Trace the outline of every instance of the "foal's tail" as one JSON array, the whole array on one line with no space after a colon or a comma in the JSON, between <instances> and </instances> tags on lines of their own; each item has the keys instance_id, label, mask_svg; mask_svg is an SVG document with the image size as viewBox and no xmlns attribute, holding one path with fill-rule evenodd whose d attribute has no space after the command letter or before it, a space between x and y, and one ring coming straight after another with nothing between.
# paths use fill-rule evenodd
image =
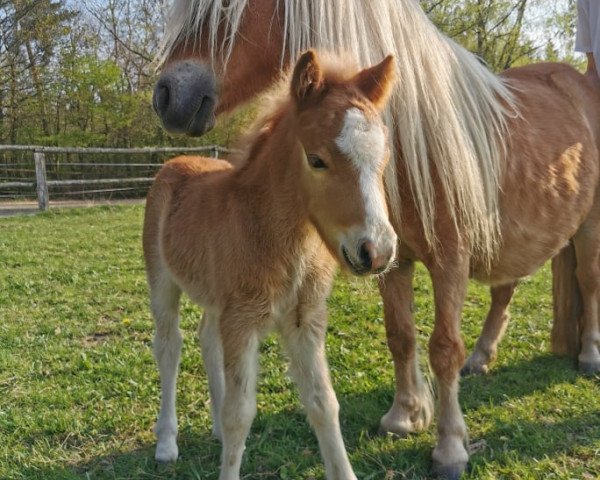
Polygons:
<instances>
[{"instance_id":1,"label":"foal's tail","mask_svg":"<svg viewBox=\"0 0 600 480\"><path fill-rule=\"evenodd\" d=\"M583 310L583 305L581 293L575 273L577 262L573 243L569 242L552 260L553 290L553 306L554 318L551 337L552 352L557 355L566 356L576 359L580 349L580 322Z\"/></svg>"}]
</instances>

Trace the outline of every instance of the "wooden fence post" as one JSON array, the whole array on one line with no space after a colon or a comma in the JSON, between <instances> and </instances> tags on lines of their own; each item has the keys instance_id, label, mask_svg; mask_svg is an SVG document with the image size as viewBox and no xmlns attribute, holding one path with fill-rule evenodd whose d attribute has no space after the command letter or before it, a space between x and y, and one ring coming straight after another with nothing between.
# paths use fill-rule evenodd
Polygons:
<instances>
[{"instance_id":1,"label":"wooden fence post","mask_svg":"<svg viewBox=\"0 0 600 480\"><path fill-rule=\"evenodd\" d=\"M212 150L212 157L214 158L218 158L219 156L219 149L217 145L213 146L211 150Z\"/></svg>"},{"instance_id":2,"label":"wooden fence post","mask_svg":"<svg viewBox=\"0 0 600 480\"><path fill-rule=\"evenodd\" d=\"M39 209L42 211L48 210L49 204L49 197L46 171L45 156L43 152L34 151L34 156L36 176L37 193Z\"/></svg>"}]
</instances>

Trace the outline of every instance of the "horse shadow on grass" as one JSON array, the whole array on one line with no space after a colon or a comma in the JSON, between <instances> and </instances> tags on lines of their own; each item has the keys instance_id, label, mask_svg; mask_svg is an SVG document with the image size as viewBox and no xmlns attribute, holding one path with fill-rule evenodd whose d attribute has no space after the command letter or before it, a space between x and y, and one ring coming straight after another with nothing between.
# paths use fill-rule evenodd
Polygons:
<instances>
[{"instance_id":1,"label":"horse shadow on grass","mask_svg":"<svg viewBox=\"0 0 600 480\"><path fill-rule=\"evenodd\" d=\"M471 375L461 378L460 385L460 398L463 409L475 408L482 404L491 402L496 405L502 404L507 400L511 401L537 393L545 391L557 384L574 384L582 375L577 371L575 361L549 354L542 354L529 358L525 358L500 367L493 366L489 374L483 375Z\"/></svg>"},{"instance_id":2,"label":"horse shadow on grass","mask_svg":"<svg viewBox=\"0 0 600 480\"><path fill-rule=\"evenodd\" d=\"M392 385L381 385L365 392L339 392L342 430L352 462L359 479L428 478L430 453L434 442L435 427L405 439L378 436L376 432L379 419L391 403L393 396ZM600 438L600 408L591 408L574 415L558 416L559 420L514 418L509 414L489 419L492 426L475 439L486 446L472 457L473 471L467 478L478 478L478 472L483 468L502 471L516 461L526 464L533 464L540 459L564 454L569 455L597 444ZM154 461L154 444L146 444L130 450L114 452L92 460L59 468L47 469L36 467L23 471L23 478L66 479L217 479L221 445L206 431L184 425L179 436L180 458L176 464L162 465ZM249 436L242 469L242 479L316 479L324 477L316 439L312 434L298 402L275 413L258 413ZM545 392L561 384L573 385L580 379L571 362L545 354L495 369L487 376L465 377L461 382L461 403L468 419L489 406L509 406L520 399Z\"/></svg>"}]
</instances>

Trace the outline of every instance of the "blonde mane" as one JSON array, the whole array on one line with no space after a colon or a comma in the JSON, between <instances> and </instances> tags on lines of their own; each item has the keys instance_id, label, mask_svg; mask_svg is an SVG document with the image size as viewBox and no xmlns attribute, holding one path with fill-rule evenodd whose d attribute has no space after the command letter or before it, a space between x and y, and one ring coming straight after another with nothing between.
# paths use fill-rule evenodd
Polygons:
<instances>
[{"instance_id":1,"label":"blonde mane","mask_svg":"<svg viewBox=\"0 0 600 480\"><path fill-rule=\"evenodd\" d=\"M285 43L281 52L293 59L310 46L338 52L354 52L361 67L372 65L391 53L396 56L398 81L385 118L391 133L400 143L391 146L396 149L396 160L405 162L411 190L429 245L436 249L434 176L442 190L454 222L467 239L474 253L489 262L493 259L500 242L498 204L498 197L507 115L517 114L513 97L504 81L493 74L472 54L442 34L427 17L416 0L387 0L369 1L347 0L279 0L278 8L283 8ZM248 0L175 0L158 62L162 63L180 41L197 41L205 27L212 55L228 62ZM385 177L392 215L400 219L400 203L395 164L391 162ZM217 33L219 26L225 33L219 44Z\"/></svg>"}]
</instances>

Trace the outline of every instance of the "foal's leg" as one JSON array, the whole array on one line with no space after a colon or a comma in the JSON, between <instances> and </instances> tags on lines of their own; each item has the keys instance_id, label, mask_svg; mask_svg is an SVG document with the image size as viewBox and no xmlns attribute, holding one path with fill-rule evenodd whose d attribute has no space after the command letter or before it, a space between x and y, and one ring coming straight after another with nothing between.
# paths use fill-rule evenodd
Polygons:
<instances>
[{"instance_id":1,"label":"foal's leg","mask_svg":"<svg viewBox=\"0 0 600 480\"><path fill-rule=\"evenodd\" d=\"M576 275L580 288L583 304L583 310L581 330L581 348L578 358L580 370L587 373L592 373L600 371L600 338L599 323L600 277L600 223L587 221L580 229L573 239L577 260Z\"/></svg>"},{"instance_id":2,"label":"foal's leg","mask_svg":"<svg viewBox=\"0 0 600 480\"><path fill-rule=\"evenodd\" d=\"M238 480L241 462L246 440L253 420L256 414L256 387L258 364L258 338L251 322L238 321L235 317L220 316L220 327L223 349L225 389L220 415L220 422L222 441L222 450L220 480Z\"/></svg>"},{"instance_id":3,"label":"foal's leg","mask_svg":"<svg viewBox=\"0 0 600 480\"><path fill-rule=\"evenodd\" d=\"M508 284L491 288L491 302L490 309L486 318L481 335L478 339L474 349L461 371L462 375L487 373L491 362L496 358L497 348L499 342L502 338L506 329L510 316L508 311L508 307L514 292L517 282L513 282Z\"/></svg>"},{"instance_id":4,"label":"foal's leg","mask_svg":"<svg viewBox=\"0 0 600 480\"><path fill-rule=\"evenodd\" d=\"M290 358L290 372L299 389L301 400L307 412L308 419L317 436L328 480L349 480L356 479L347 456L341 433L338 416L339 408L335 393L332 387L325 355L326 308L324 304L316 306L299 306L297 317L288 319L280 328L284 346Z\"/></svg>"},{"instance_id":5,"label":"foal's leg","mask_svg":"<svg viewBox=\"0 0 600 480\"><path fill-rule=\"evenodd\" d=\"M177 433L176 402L176 380L182 342L179 326L178 310L181 291L172 280L165 270L150 280L151 309L155 322L156 330L154 340L154 354L159 368L161 387L161 401L159 417L155 427L155 432L157 436L157 444L155 456L156 460L164 462L177 460L178 454L178 448L176 442Z\"/></svg>"},{"instance_id":6,"label":"foal's leg","mask_svg":"<svg viewBox=\"0 0 600 480\"><path fill-rule=\"evenodd\" d=\"M459 372L464 360L464 347L460 332L460 317L468 280L468 259L444 259L444 265L435 264L430 270L433 285L435 302L435 325L429 344L430 363L437 379L439 403L438 434L438 442L433 452L433 467L435 472L445 478L457 480L466 468L469 456L466 449L467 431L458 400L459 380Z\"/></svg>"},{"instance_id":7,"label":"foal's leg","mask_svg":"<svg viewBox=\"0 0 600 480\"><path fill-rule=\"evenodd\" d=\"M225 393L225 385L223 355L223 350L219 325L219 313L205 310L199 329L199 337L203 359L208 378L211 403L211 410L213 422L213 434L218 440L222 441L220 414Z\"/></svg>"},{"instance_id":8,"label":"foal's leg","mask_svg":"<svg viewBox=\"0 0 600 480\"><path fill-rule=\"evenodd\" d=\"M388 345L394 361L396 390L392 407L382 418L380 424L381 433L389 432L402 436L426 428L431 422L433 411L433 403L429 387L424 381L418 363L418 354L416 344L416 336L413 315L413 288L412 284L414 269L414 261L401 261L398 267L388 272L379 282L379 287L383 300L386 332Z\"/></svg>"}]
</instances>

